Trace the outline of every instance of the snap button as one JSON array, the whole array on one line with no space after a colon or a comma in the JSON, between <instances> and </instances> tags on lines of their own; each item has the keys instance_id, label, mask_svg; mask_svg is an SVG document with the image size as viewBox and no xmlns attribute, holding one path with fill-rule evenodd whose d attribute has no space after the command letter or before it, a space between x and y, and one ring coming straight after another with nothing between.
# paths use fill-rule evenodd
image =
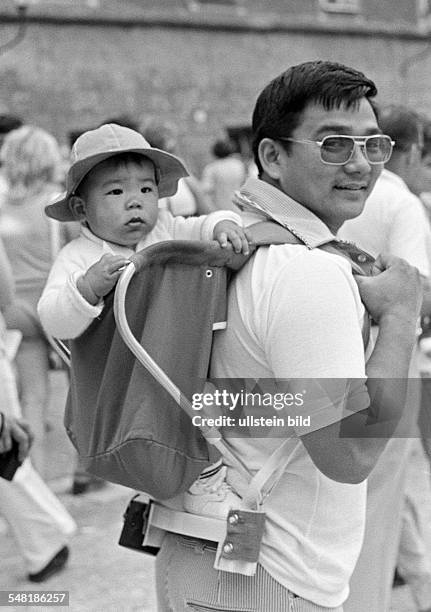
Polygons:
<instances>
[{"instance_id":1,"label":"snap button","mask_svg":"<svg viewBox=\"0 0 431 612\"><path fill-rule=\"evenodd\" d=\"M235 514L231 514L228 518L228 522L233 525L237 524L239 520L239 518L238 514L234 513Z\"/></svg>"},{"instance_id":2,"label":"snap button","mask_svg":"<svg viewBox=\"0 0 431 612\"><path fill-rule=\"evenodd\" d=\"M362 254L359 254L357 258L358 262L363 263L364 263L368 260L367 259L366 255Z\"/></svg>"},{"instance_id":3,"label":"snap button","mask_svg":"<svg viewBox=\"0 0 431 612\"><path fill-rule=\"evenodd\" d=\"M205 274L207 278L211 278L213 275L213 271L211 270L206 270Z\"/></svg>"},{"instance_id":4,"label":"snap button","mask_svg":"<svg viewBox=\"0 0 431 612\"><path fill-rule=\"evenodd\" d=\"M223 552L228 555L229 554L230 554L233 552L234 548L233 544L229 542L228 542L224 544L223 548Z\"/></svg>"}]
</instances>

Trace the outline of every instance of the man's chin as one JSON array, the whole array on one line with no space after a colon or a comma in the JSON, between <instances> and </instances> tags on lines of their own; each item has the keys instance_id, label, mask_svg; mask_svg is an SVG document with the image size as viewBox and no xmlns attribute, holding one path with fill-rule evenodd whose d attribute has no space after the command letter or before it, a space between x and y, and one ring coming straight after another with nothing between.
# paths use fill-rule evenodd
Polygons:
<instances>
[{"instance_id":1,"label":"man's chin","mask_svg":"<svg viewBox=\"0 0 431 612\"><path fill-rule=\"evenodd\" d=\"M340 213L339 220L338 229L346 222L353 219L357 218L362 212L365 206L365 199L353 203L350 201L343 201L340 205L339 209Z\"/></svg>"},{"instance_id":2,"label":"man's chin","mask_svg":"<svg viewBox=\"0 0 431 612\"><path fill-rule=\"evenodd\" d=\"M346 196L340 198L340 202L342 202L342 208L351 219L361 214L365 206L366 200L368 196L368 192L360 191L362 192L350 192L354 195L349 194L346 198Z\"/></svg>"}]
</instances>

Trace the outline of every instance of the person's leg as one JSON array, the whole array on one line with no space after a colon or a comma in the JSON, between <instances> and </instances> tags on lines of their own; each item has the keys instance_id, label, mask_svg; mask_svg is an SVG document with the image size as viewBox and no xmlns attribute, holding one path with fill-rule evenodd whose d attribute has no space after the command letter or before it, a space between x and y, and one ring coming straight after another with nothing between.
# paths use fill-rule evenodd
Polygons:
<instances>
[{"instance_id":1,"label":"person's leg","mask_svg":"<svg viewBox=\"0 0 431 612\"><path fill-rule=\"evenodd\" d=\"M37 573L45 566L60 549L66 545L70 537L76 530L76 524L74 520L32 467L28 459L17 471L12 482L0 478L0 514L5 518L9 525L13 536L25 561L28 573Z\"/></svg>"},{"instance_id":2,"label":"person's leg","mask_svg":"<svg viewBox=\"0 0 431 612\"><path fill-rule=\"evenodd\" d=\"M431 371L421 372L421 398L420 411L418 421L421 437L422 444L429 461L431 461ZM427 367L431 365L431 360L427 358Z\"/></svg>"},{"instance_id":3,"label":"person's leg","mask_svg":"<svg viewBox=\"0 0 431 612\"><path fill-rule=\"evenodd\" d=\"M410 446L410 439L394 438L388 444L370 475L368 481L366 524L363 547L350 582L350 594L344 605L345 612L385 612L389 610L394 572L398 553L401 525L401 515L403 507L406 470Z\"/></svg>"},{"instance_id":4,"label":"person's leg","mask_svg":"<svg viewBox=\"0 0 431 612\"><path fill-rule=\"evenodd\" d=\"M44 460L45 416L48 399L49 383L48 379L49 365L49 350L44 338L39 337L23 339L17 353L16 360L20 393L20 399L23 415L29 423L35 438L30 454L33 464L40 474L44 475Z\"/></svg>"},{"instance_id":5,"label":"person's leg","mask_svg":"<svg viewBox=\"0 0 431 612\"><path fill-rule=\"evenodd\" d=\"M429 475L429 463L424 454L420 441L416 440L414 444L411 455L409 459L405 493L400 542L397 565L398 573L409 586L416 605L419 611L431 609L431 555L426 546L425 537L424 521L430 519L431 509L431 493Z\"/></svg>"},{"instance_id":6,"label":"person's leg","mask_svg":"<svg viewBox=\"0 0 431 612\"><path fill-rule=\"evenodd\" d=\"M258 564L255 577L215 570L213 566L215 559L215 548L205 542L167 533L160 551L156 558L156 586L159 612L299 612L342 612L342 607L332 608L322 607L295 595L277 582Z\"/></svg>"},{"instance_id":7,"label":"person's leg","mask_svg":"<svg viewBox=\"0 0 431 612\"><path fill-rule=\"evenodd\" d=\"M345 612L387 612L390 608L391 595L401 533L402 515L404 504L408 462L413 442L418 436L417 422L420 402L419 370L417 364L417 354L415 354L410 367L408 395L404 412L394 437L390 439L368 479L366 518L366 523L363 546L350 582L350 594L344 605Z\"/></svg>"},{"instance_id":8,"label":"person's leg","mask_svg":"<svg viewBox=\"0 0 431 612\"><path fill-rule=\"evenodd\" d=\"M80 456L76 452L76 460L71 491L72 495L79 495L99 490L105 487L107 483L107 481L88 473L84 466L84 462Z\"/></svg>"},{"instance_id":9,"label":"person's leg","mask_svg":"<svg viewBox=\"0 0 431 612\"><path fill-rule=\"evenodd\" d=\"M16 473L14 479L10 482L0 478L0 513L8 522L18 546L25 560L29 573L35 573L41 570L64 545L77 528L74 520L32 467L30 461L26 460ZM6 358L0 356L0 387L1 391L0 410L9 416L20 417L21 411L17 393L15 377L10 364Z\"/></svg>"}]
</instances>

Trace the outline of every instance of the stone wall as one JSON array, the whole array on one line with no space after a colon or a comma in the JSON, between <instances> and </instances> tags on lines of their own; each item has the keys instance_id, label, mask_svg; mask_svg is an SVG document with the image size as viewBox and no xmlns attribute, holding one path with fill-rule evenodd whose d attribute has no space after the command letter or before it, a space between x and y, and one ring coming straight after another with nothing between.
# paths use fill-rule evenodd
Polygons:
<instances>
[{"instance_id":1,"label":"stone wall","mask_svg":"<svg viewBox=\"0 0 431 612\"><path fill-rule=\"evenodd\" d=\"M427 54L425 40L376 34L372 37L368 35L295 30L289 31L225 31L221 28L214 29L119 25L29 23L24 41L0 57L0 106L53 132L64 143L68 131L95 126L109 116L128 113L136 118L155 116L175 121L179 128L182 154L197 173L209 157L209 151L214 139L222 135L224 126L249 122L256 97L263 85L289 65L306 60L319 58L340 61L362 70L379 84L380 100L408 103L431 115L431 54ZM17 24L0 22L0 44L12 37ZM416 57L409 66L405 60Z\"/></svg>"}]
</instances>

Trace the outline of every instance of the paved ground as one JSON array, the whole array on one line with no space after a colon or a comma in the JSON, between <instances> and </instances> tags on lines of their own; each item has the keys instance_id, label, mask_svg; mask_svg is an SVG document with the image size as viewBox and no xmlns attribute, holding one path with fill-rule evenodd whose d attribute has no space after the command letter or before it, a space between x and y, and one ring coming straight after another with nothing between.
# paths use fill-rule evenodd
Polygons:
<instances>
[{"instance_id":1,"label":"paved ground","mask_svg":"<svg viewBox=\"0 0 431 612\"><path fill-rule=\"evenodd\" d=\"M126 488L110 485L101 491L79 496L69 494L73 464L72 448L62 428L62 411L65 395L65 376L61 373L53 373L52 378L53 397L49 412L51 430L47 435L48 459L46 465L46 477L50 485L77 521L79 528L71 543L71 557L68 568L42 585L36 585L37 590L70 590L70 612L127 612L132 611L155 612L153 558L121 547L117 545L122 523L122 514L133 492ZM25 570L21 559L14 549L14 544L7 531L6 525L0 522L0 590L32 590L36 586L25 579ZM394 588L392 612L416 612L408 587ZM7 610L48 610L68 608L15 607ZM430 507L429 539L431 551L431 511ZM429 469L425 463L420 463L418 469Z\"/></svg>"}]
</instances>

